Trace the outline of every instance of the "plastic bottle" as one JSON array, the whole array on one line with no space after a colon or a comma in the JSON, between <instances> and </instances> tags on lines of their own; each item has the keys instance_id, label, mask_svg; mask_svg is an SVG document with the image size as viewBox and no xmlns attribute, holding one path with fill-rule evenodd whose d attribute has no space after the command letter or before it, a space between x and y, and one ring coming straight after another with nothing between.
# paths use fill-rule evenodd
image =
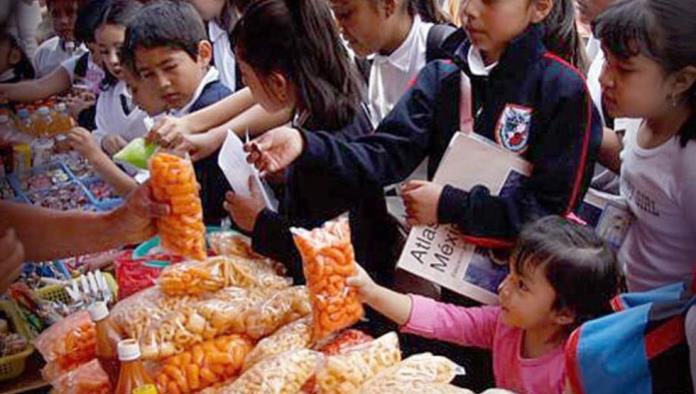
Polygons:
<instances>
[{"instance_id":1,"label":"plastic bottle","mask_svg":"<svg viewBox=\"0 0 696 394\"><path fill-rule=\"evenodd\" d=\"M33 135L33 126L30 112L28 108L22 108L17 111L17 115L16 126L18 130L29 135Z\"/></svg>"},{"instance_id":2,"label":"plastic bottle","mask_svg":"<svg viewBox=\"0 0 696 394\"><path fill-rule=\"evenodd\" d=\"M40 106L37 110L34 115L32 121L35 133L40 136L45 136L50 134L50 130L53 120L51 116L49 108L45 106Z\"/></svg>"},{"instance_id":3,"label":"plastic bottle","mask_svg":"<svg viewBox=\"0 0 696 394\"><path fill-rule=\"evenodd\" d=\"M157 389L152 378L147 373L144 368L142 361L140 359L141 355L138 343L132 339L127 339L118 342L118 354L121 365L119 377L114 394L157 394Z\"/></svg>"},{"instance_id":4,"label":"plastic bottle","mask_svg":"<svg viewBox=\"0 0 696 394\"><path fill-rule=\"evenodd\" d=\"M67 107L65 103L57 103L54 107L53 123L52 132L55 134L63 134L69 132L73 125L72 119L68 113Z\"/></svg>"},{"instance_id":5,"label":"plastic bottle","mask_svg":"<svg viewBox=\"0 0 696 394\"><path fill-rule=\"evenodd\" d=\"M118 381L119 377L120 362L117 349L118 343L122 340L117 328L109 317L109 311L105 303L101 301L97 301L87 310L96 327L96 355L102 367L108 375L113 388Z\"/></svg>"}]
</instances>

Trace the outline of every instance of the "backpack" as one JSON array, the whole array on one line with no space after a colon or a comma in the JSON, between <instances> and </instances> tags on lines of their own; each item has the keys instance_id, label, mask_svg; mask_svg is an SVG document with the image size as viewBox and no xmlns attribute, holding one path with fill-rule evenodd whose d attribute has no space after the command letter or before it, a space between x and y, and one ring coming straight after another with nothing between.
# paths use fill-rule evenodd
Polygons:
<instances>
[{"instance_id":1,"label":"backpack","mask_svg":"<svg viewBox=\"0 0 696 394\"><path fill-rule=\"evenodd\" d=\"M693 393L689 362L689 351L685 334L685 317L689 308L696 305L696 281L690 287L688 283L677 283L646 292L621 294L612 300L612 307L616 312L610 315L586 322L571 334L565 349L566 367L569 384L575 394L629 393L633 394L666 393Z\"/></svg>"},{"instance_id":2,"label":"backpack","mask_svg":"<svg viewBox=\"0 0 696 394\"><path fill-rule=\"evenodd\" d=\"M443 59L451 59L455 51L466 38L465 32L450 24L434 24L430 29L426 38L426 63L436 60ZM367 84L369 77L372 64L372 61L368 59L356 58L355 61L359 71Z\"/></svg>"}]
</instances>

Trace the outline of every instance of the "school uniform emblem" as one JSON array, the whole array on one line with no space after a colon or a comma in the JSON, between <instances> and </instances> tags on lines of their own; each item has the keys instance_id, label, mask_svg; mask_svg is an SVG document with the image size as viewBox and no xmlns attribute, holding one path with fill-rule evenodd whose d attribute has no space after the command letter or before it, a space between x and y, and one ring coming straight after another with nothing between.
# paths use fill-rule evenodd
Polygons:
<instances>
[{"instance_id":1,"label":"school uniform emblem","mask_svg":"<svg viewBox=\"0 0 696 394\"><path fill-rule=\"evenodd\" d=\"M525 152L527 148L529 137L529 131L533 112L532 108L522 106L514 104L507 104L500 117L496 126L495 137L498 144L511 151L520 154Z\"/></svg>"}]
</instances>

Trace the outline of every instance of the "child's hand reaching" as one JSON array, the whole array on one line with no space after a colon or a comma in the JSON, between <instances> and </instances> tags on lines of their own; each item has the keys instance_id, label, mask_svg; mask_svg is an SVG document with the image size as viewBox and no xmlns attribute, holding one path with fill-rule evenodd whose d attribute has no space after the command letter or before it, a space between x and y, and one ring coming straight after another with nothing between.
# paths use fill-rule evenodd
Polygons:
<instances>
[{"instance_id":1,"label":"child's hand reaching","mask_svg":"<svg viewBox=\"0 0 696 394\"><path fill-rule=\"evenodd\" d=\"M80 127L75 127L67 135L68 141L72 149L78 152L86 159L91 161L100 151L100 149L89 131Z\"/></svg>"},{"instance_id":2,"label":"child's hand reaching","mask_svg":"<svg viewBox=\"0 0 696 394\"><path fill-rule=\"evenodd\" d=\"M381 286L374 281L362 267L357 265L357 274L347 279L347 285L356 288L359 296L363 302L369 305L374 309L396 323L400 326L406 324L410 315L412 304L410 297Z\"/></svg>"},{"instance_id":3,"label":"child's hand reaching","mask_svg":"<svg viewBox=\"0 0 696 394\"><path fill-rule=\"evenodd\" d=\"M353 287L357 290L358 294L363 302L369 303L372 295L377 285L365 270L358 264L356 264L357 272L354 276L350 277L346 280L346 285Z\"/></svg>"},{"instance_id":4,"label":"child's hand reaching","mask_svg":"<svg viewBox=\"0 0 696 394\"><path fill-rule=\"evenodd\" d=\"M127 145L127 141L122 137L118 135L108 135L103 138L102 143L103 148L109 156L112 156L118 152Z\"/></svg>"},{"instance_id":5,"label":"child's hand reaching","mask_svg":"<svg viewBox=\"0 0 696 394\"><path fill-rule=\"evenodd\" d=\"M409 181L401 189L403 201L406 208L407 218L408 224L412 226L421 225L432 225L438 223L438 206L443 187L435 183L424 181Z\"/></svg>"}]
</instances>

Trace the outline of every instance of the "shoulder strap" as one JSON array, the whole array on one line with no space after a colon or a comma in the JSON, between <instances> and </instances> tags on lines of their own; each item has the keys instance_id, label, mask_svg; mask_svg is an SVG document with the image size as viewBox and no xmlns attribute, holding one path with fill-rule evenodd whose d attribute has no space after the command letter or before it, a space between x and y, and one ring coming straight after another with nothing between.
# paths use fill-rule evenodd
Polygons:
<instances>
[{"instance_id":1,"label":"shoulder strap","mask_svg":"<svg viewBox=\"0 0 696 394\"><path fill-rule=\"evenodd\" d=\"M77 77L83 78L87 75L89 56L89 52L86 52L86 53L80 56L80 57L76 63L74 71L74 75Z\"/></svg>"},{"instance_id":2,"label":"shoulder strap","mask_svg":"<svg viewBox=\"0 0 696 394\"><path fill-rule=\"evenodd\" d=\"M448 51L445 45L447 43L448 39L457 29L456 27L450 24L434 24L428 32L426 40L426 62L450 57L447 53Z\"/></svg>"}]
</instances>

